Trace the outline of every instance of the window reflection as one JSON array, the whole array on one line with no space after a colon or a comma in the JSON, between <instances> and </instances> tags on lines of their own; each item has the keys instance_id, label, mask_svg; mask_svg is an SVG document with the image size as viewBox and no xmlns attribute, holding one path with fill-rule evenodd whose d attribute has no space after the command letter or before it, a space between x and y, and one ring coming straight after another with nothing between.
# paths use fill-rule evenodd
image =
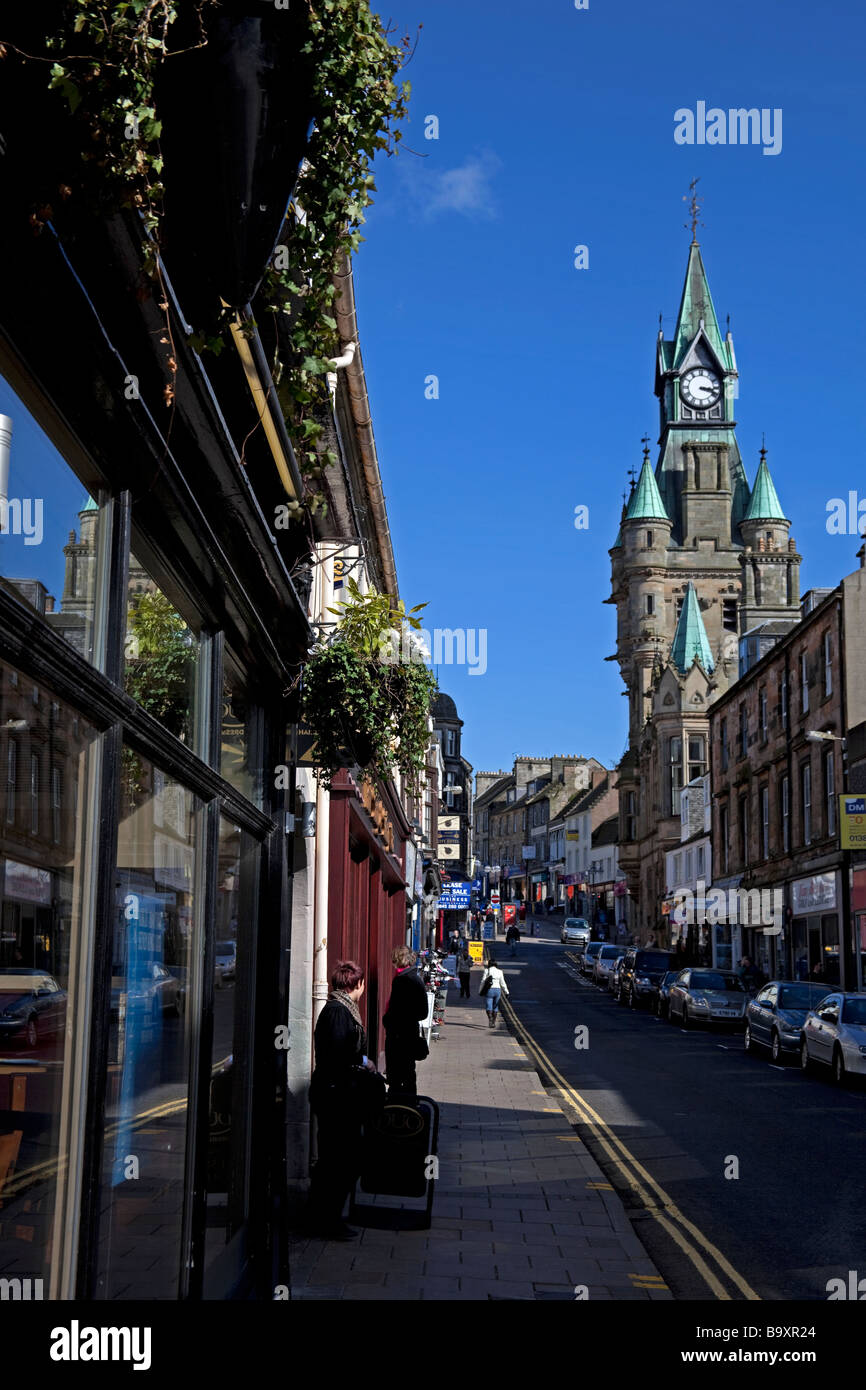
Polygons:
<instances>
[{"instance_id":1,"label":"window reflection","mask_svg":"<svg viewBox=\"0 0 866 1390\"><path fill-rule=\"evenodd\" d=\"M61 1206L69 1156L62 1133L76 1074L72 1048L80 1044L66 1024L82 1010L74 991L75 961L81 948L82 902L88 901L87 873L82 850L87 824L87 785L99 736L84 718L13 668L0 665L0 767L7 777L0 818L0 1269L4 1277L42 1280L40 1296L48 1299L58 1259L53 1230L67 1226Z\"/></svg>"},{"instance_id":2,"label":"window reflection","mask_svg":"<svg viewBox=\"0 0 866 1390\"><path fill-rule=\"evenodd\" d=\"M221 817L220 824L216 916L214 1020L207 1172L207 1219L205 1257L205 1297L212 1289L217 1294L240 1268L239 1245L249 1206L248 1175L249 1112L252 1036L250 1015L237 1004L246 997L253 971L254 935L252 925L256 919L256 846L231 822Z\"/></svg>"},{"instance_id":3,"label":"window reflection","mask_svg":"<svg viewBox=\"0 0 866 1390\"><path fill-rule=\"evenodd\" d=\"M0 415L0 585L25 602L87 660L97 664L96 639L102 514L96 503L6 383L0 377L0 409L10 413Z\"/></svg>"},{"instance_id":4,"label":"window reflection","mask_svg":"<svg viewBox=\"0 0 866 1390\"><path fill-rule=\"evenodd\" d=\"M143 566L131 554L129 567L128 600L125 654L125 684L127 692L145 709L181 740L190 744L194 739L195 687L199 644L196 636L169 599L149 576Z\"/></svg>"},{"instance_id":5,"label":"window reflection","mask_svg":"<svg viewBox=\"0 0 866 1390\"><path fill-rule=\"evenodd\" d=\"M220 769L222 776L250 801L261 806L261 780L256 769L256 757L253 750L255 724L257 711L250 701L246 682L232 659L227 654L223 686L220 756Z\"/></svg>"},{"instance_id":6,"label":"window reflection","mask_svg":"<svg viewBox=\"0 0 866 1390\"><path fill-rule=\"evenodd\" d=\"M197 995L194 906L198 801L186 788L129 748L123 750L116 880L108 1076L100 1222L98 1295L103 1298L177 1298L181 1253L190 1048L188 1029L197 1015Z\"/></svg>"}]
</instances>

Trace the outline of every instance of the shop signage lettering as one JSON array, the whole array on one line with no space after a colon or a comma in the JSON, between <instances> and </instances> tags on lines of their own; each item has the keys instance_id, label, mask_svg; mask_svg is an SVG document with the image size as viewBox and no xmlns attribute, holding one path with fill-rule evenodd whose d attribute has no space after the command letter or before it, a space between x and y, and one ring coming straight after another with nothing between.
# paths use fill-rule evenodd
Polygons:
<instances>
[{"instance_id":1,"label":"shop signage lettering","mask_svg":"<svg viewBox=\"0 0 866 1390\"><path fill-rule=\"evenodd\" d=\"M831 910L836 908L835 873L827 873L795 881L792 885L792 911L795 916L823 909Z\"/></svg>"}]
</instances>

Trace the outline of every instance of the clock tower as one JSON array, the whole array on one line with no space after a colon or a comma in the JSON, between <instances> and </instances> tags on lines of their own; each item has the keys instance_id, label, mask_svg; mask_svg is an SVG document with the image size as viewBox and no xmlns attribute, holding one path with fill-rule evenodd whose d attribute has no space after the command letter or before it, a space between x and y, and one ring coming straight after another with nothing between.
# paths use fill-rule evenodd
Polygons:
<instances>
[{"instance_id":1,"label":"clock tower","mask_svg":"<svg viewBox=\"0 0 866 1390\"><path fill-rule=\"evenodd\" d=\"M620 833L619 858L636 905L640 941L655 931L661 945L666 935L666 855L681 842L680 793L684 786L704 776L709 766L709 707L739 676L739 638L757 626L777 633L799 620L799 558L763 452L752 492L749 487L736 436L737 365L731 333L721 334L696 236L696 201L693 197L693 224L685 280L673 336L657 335L655 385L660 414L659 454L653 469L648 448L623 510L619 533L611 549L612 581L610 599L617 611L617 660L629 702L629 746L619 766Z\"/></svg>"}]
</instances>

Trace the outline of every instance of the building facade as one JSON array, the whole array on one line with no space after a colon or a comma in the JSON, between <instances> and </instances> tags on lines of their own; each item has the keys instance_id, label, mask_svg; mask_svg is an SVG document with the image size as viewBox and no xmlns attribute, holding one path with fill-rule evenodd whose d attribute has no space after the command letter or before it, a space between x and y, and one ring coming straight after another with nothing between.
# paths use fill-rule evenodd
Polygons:
<instances>
[{"instance_id":1,"label":"building facade","mask_svg":"<svg viewBox=\"0 0 866 1390\"><path fill-rule=\"evenodd\" d=\"M713 701L737 678L739 637L767 623L788 627L799 618L799 559L762 450L754 487L750 489L737 442L735 412L739 375L731 334L721 335L698 244L692 241L674 336L668 340L660 328L657 344L655 389L660 411L659 455L653 470L648 448L622 514L620 531L611 550L612 580L610 602L617 607L617 660L629 702L629 744L619 767L620 817L620 861L636 904L638 933L642 940L663 928L662 905L666 890L666 856L680 838L680 790L709 769L708 712Z\"/></svg>"}]
</instances>

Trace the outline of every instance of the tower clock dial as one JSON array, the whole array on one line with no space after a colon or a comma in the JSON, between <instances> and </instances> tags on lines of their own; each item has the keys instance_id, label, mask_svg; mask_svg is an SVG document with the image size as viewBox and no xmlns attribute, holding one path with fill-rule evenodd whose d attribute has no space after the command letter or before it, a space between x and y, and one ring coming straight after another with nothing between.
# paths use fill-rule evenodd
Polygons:
<instances>
[{"instance_id":1,"label":"tower clock dial","mask_svg":"<svg viewBox=\"0 0 866 1390\"><path fill-rule=\"evenodd\" d=\"M697 367L685 372L680 382L680 393L682 398L688 405L699 409L714 405L721 393L721 384L717 376L707 368Z\"/></svg>"}]
</instances>

